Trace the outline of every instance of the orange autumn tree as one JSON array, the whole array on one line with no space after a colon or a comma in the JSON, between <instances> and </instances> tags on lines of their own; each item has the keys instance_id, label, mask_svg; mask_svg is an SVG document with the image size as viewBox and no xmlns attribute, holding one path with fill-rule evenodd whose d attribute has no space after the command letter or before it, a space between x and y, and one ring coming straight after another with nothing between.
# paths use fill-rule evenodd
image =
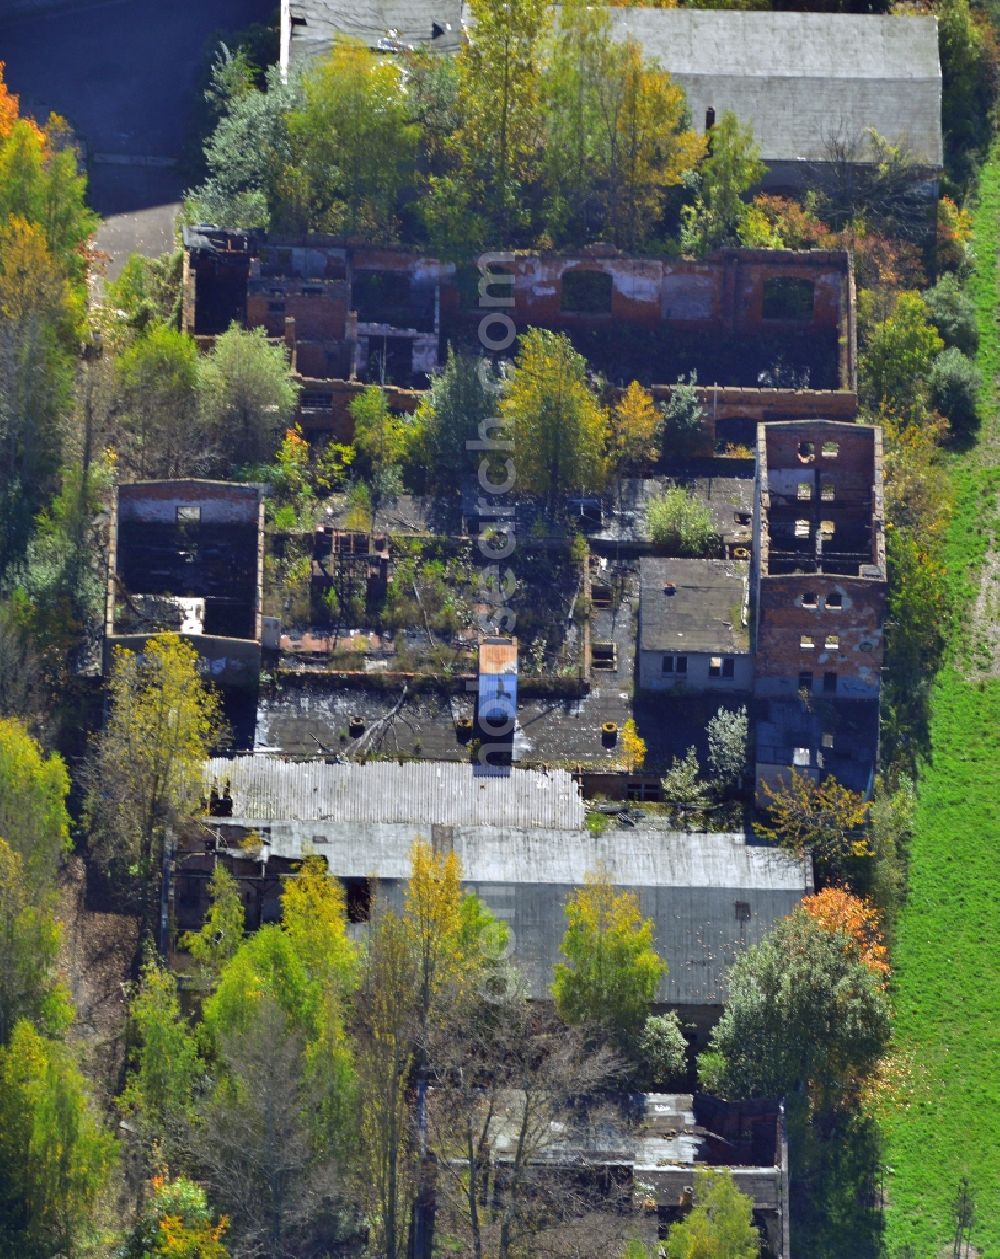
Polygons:
<instances>
[{"instance_id":1,"label":"orange autumn tree","mask_svg":"<svg viewBox=\"0 0 1000 1259\"><path fill-rule=\"evenodd\" d=\"M11 92L4 81L5 62L0 61L0 142L7 139L11 133L14 126L20 119L19 96ZM41 140L42 134L33 121L25 119Z\"/></svg>"},{"instance_id":2,"label":"orange autumn tree","mask_svg":"<svg viewBox=\"0 0 1000 1259\"><path fill-rule=\"evenodd\" d=\"M878 912L872 903L866 899L857 897L841 887L832 886L802 900L801 908L823 927L847 938L849 951L855 954L860 962L882 978L887 979L890 969Z\"/></svg>"}]
</instances>

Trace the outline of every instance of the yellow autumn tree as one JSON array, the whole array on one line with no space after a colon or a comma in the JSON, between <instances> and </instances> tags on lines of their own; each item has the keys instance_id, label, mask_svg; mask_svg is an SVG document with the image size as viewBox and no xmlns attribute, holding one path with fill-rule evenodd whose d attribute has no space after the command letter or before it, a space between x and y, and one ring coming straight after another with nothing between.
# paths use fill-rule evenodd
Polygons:
<instances>
[{"instance_id":1,"label":"yellow autumn tree","mask_svg":"<svg viewBox=\"0 0 1000 1259\"><path fill-rule=\"evenodd\" d=\"M117 648L109 684L110 711L87 765L84 819L96 857L120 877L134 876L148 911L158 900L159 874L163 845L168 829L196 815L204 789L202 769L221 722L219 697L202 682L195 647L176 636L163 634L148 640L141 655Z\"/></svg>"},{"instance_id":2,"label":"yellow autumn tree","mask_svg":"<svg viewBox=\"0 0 1000 1259\"><path fill-rule=\"evenodd\" d=\"M647 753L647 742L639 735L634 718L629 717L622 728L622 743L623 759L628 772L632 773L642 769Z\"/></svg>"},{"instance_id":3,"label":"yellow autumn tree","mask_svg":"<svg viewBox=\"0 0 1000 1259\"><path fill-rule=\"evenodd\" d=\"M523 336L515 364L500 403L501 416L513 430L519 489L545 499L549 513L553 515L564 495L570 492L599 491L605 483L608 416L589 385L586 362L565 335L533 327Z\"/></svg>"},{"instance_id":4,"label":"yellow autumn tree","mask_svg":"<svg viewBox=\"0 0 1000 1259\"><path fill-rule=\"evenodd\" d=\"M637 895L614 887L605 873L589 874L583 887L571 894L565 908L568 925L560 949L567 961L556 965L552 991L558 1011L568 1023L596 1026L626 1047L642 1027L667 966L655 951L652 920L642 916Z\"/></svg>"},{"instance_id":5,"label":"yellow autumn tree","mask_svg":"<svg viewBox=\"0 0 1000 1259\"><path fill-rule=\"evenodd\" d=\"M610 413L611 434L611 453L616 466L623 473L634 471L658 456L658 440L662 417L653 400L652 395L637 382L633 380Z\"/></svg>"}]
</instances>

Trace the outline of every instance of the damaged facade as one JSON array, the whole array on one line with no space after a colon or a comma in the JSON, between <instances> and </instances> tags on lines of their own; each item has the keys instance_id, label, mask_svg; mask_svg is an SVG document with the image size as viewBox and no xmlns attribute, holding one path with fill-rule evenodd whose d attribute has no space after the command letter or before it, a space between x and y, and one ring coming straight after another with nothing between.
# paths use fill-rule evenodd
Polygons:
<instances>
[{"instance_id":1,"label":"damaged facade","mask_svg":"<svg viewBox=\"0 0 1000 1259\"><path fill-rule=\"evenodd\" d=\"M178 633L197 648L206 677L221 685L256 688L260 670L262 625L264 510L261 487L213 481L177 480L122 484L117 489L111 522L103 670L109 673L116 646L139 652L149 637L164 632Z\"/></svg>"},{"instance_id":2,"label":"damaged facade","mask_svg":"<svg viewBox=\"0 0 1000 1259\"><path fill-rule=\"evenodd\" d=\"M694 371L703 382L708 424L821 413L851 419L856 412L854 285L850 255L844 251L779 251L725 249L699 260L628 257L610 247L594 247L575 257L529 251L493 256L480 266L443 262L400 248L353 245L322 237L286 242L255 233L185 228L184 327L197 337L217 336L233 322L259 328L286 344L301 385L304 426L334 429L343 424L353 391L363 382L383 383L401 390L422 387L443 362L447 343L479 350L484 343L510 349L509 328L543 327L567 333L592 365L621 386L636 378L665 398L672 382ZM390 406L414 410L420 395L390 397Z\"/></svg>"},{"instance_id":3,"label":"damaged facade","mask_svg":"<svg viewBox=\"0 0 1000 1259\"><path fill-rule=\"evenodd\" d=\"M870 793L877 756L878 709L883 661L887 588L881 430L874 426L805 421L761 425L758 434L753 560L754 607L753 626L756 716L756 779L759 800L763 781L773 785L791 766L817 780L830 772L847 787Z\"/></svg>"}]
</instances>

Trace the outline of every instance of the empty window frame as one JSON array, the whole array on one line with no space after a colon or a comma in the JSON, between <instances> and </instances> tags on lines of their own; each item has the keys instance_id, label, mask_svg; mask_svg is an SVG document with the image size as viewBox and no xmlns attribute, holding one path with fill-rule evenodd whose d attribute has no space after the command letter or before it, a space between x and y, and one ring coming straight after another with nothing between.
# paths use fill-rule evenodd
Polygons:
<instances>
[{"instance_id":1,"label":"empty window frame","mask_svg":"<svg viewBox=\"0 0 1000 1259\"><path fill-rule=\"evenodd\" d=\"M800 637L800 650L811 650L815 648L815 639L810 635L802 634Z\"/></svg>"},{"instance_id":2,"label":"empty window frame","mask_svg":"<svg viewBox=\"0 0 1000 1259\"><path fill-rule=\"evenodd\" d=\"M814 313L815 285L811 280L798 277L774 277L764 281L763 290L762 313L763 319L801 322L811 322Z\"/></svg>"},{"instance_id":3,"label":"empty window frame","mask_svg":"<svg viewBox=\"0 0 1000 1259\"><path fill-rule=\"evenodd\" d=\"M837 590L826 595L825 602L825 608L832 610L840 610L843 606L843 594Z\"/></svg>"},{"instance_id":4,"label":"empty window frame","mask_svg":"<svg viewBox=\"0 0 1000 1259\"><path fill-rule=\"evenodd\" d=\"M735 916L737 921L742 922L748 922L751 918L751 907L749 902L741 901L735 901Z\"/></svg>"},{"instance_id":5,"label":"empty window frame","mask_svg":"<svg viewBox=\"0 0 1000 1259\"><path fill-rule=\"evenodd\" d=\"M821 478L820 497L821 501L830 502L834 501L836 496L835 483L831 478Z\"/></svg>"},{"instance_id":6,"label":"empty window frame","mask_svg":"<svg viewBox=\"0 0 1000 1259\"><path fill-rule=\"evenodd\" d=\"M662 673L667 674L674 674L674 659L673 655L665 655L662 657L661 668Z\"/></svg>"},{"instance_id":7,"label":"empty window frame","mask_svg":"<svg viewBox=\"0 0 1000 1259\"><path fill-rule=\"evenodd\" d=\"M798 443L798 458L801 463L810 463L814 461L815 457L815 444L811 441L804 440Z\"/></svg>"},{"instance_id":8,"label":"empty window frame","mask_svg":"<svg viewBox=\"0 0 1000 1259\"><path fill-rule=\"evenodd\" d=\"M797 539L807 539L810 535L810 523L808 519L795 520L794 527L794 537Z\"/></svg>"},{"instance_id":9,"label":"empty window frame","mask_svg":"<svg viewBox=\"0 0 1000 1259\"><path fill-rule=\"evenodd\" d=\"M810 671L800 671L798 681L798 687L799 691L804 691L811 692L813 687L814 674Z\"/></svg>"},{"instance_id":10,"label":"empty window frame","mask_svg":"<svg viewBox=\"0 0 1000 1259\"><path fill-rule=\"evenodd\" d=\"M821 520L819 528L819 533L821 538L828 539L832 538L836 531L836 523L830 520Z\"/></svg>"},{"instance_id":11,"label":"empty window frame","mask_svg":"<svg viewBox=\"0 0 1000 1259\"><path fill-rule=\"evenodd\" d=\"M686 674L687 672L688 661L686 656L677 656L675 659L675 672L678 674Z\"/></svg>"},{"instance_id":12,"label":"empty window frame","mask_svg":"<svg viewBox=\"0 0 1000 1259\"><path fill-rule=\"evenodd\" d=\"M286 306L284 301L273 300L268 302L268 313L282 314L286 311Z\"/></svg>"},{"instance_id":13,"label":"empty window frame","mask_svg":"<svg viewBox=\"0 0 1000 1259\"><path fill-rule=\"evenodd\" d=\"M809 747L795 747L793 750L792 762L794 767L808 767L811 763L811 753Z\"/></svg>"},{"instance_id":14,"label":"empty window frame","mask_svg":"<svg viewBox=\"0 0 1000 1259\"><path fill-rule=\"evenodd\" d=\"M711 657L709 667L709 676L715 678L733 679L734 675L734 660L731 658L715 657Z\"/></svg>"},{"instance_id":15,"label":"empty window frame","mask_svg":"<svg viewBox=\"0 0 1000 1259\"><path fill-rule=\"evenodd\" d=\"M821 451L823 457L833 459L837 458L839 454L839 443L836 441L827 441L822 444Z\"/></svg>"},{"instance_id":16,"label":"empty window frame","mask_svg":"<svg viewBox=\"0 0 1000 1259\"><path fill-rule=\"evenodd\" d=\"M821 745L823 749L830 750L834 747L834 737L832 733L828 732L824 732L821 737Z\"/></svg>"},{"instance_id":17,"label":"empty window frame","mask_svg":"<svg viewBox=\"0 0 1000 1259\"><path fill-rule=\"evenodd\" d=\"M197 505L178 505L175 510L175 521L178 525L189 524L200 524L201 520L201 507Z\"/></svg>"},{"instance_id":18,"label":"empty window frame","mask_svg":"<svg viewBox=\"0 0 1000 1259\"><path fill-rule=\"evenodd\" d=\"M613 280L609 273L600 270L578 269L565 272L562 277L560 304L562 312L588 314L610 314L612 309Z\"/></svg>"},{"instance_id":19,"label":"empty window frame","mask_svg":"<svg viewBox=\"0 0 1000 1259\"><path fill-rule=\"evenodd\" d=\"M833 671L824 672L823 683L823 692L826 694L835 694L837 690L837 673Z\"/></svg>"},{"instance_id":20,"label":"empty window frame","mask_svg":"<svg viewBox=\"0 0 1000 1259\"><path fill-rule=\"evenodd\" d=\"M802 607L807 608L814 609L818 607L818 594L814 591L808 591L803 593L802 600Z\"/></svg>"},{"instance_id":21,"label":"empty window frame","mask_svg":"<svg viewBox=\"0 0 1000 1259\"><path fill-rule=\"evenodd\" d=\"M835 634L829 634L825 636L824 645L824 650L829 651L839 651L839 636Z\"/></svg>"},{"instance_id":22,"label":"empty window frame","mask_svg":"<svg viewBox=\"0 0 1000 1259\"><path fill-rule=\"evenodd\" d=\"M811 481L800 481L797 486L797 499L801 501L808 501L812 499L813 493L813 487Z\"/></svg>"}]
</instances>

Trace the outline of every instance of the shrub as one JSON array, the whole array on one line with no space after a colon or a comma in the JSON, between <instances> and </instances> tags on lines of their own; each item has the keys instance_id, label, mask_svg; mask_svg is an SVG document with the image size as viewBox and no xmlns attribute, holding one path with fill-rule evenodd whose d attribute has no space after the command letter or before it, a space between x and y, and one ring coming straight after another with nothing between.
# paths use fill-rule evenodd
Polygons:
<instances>
[{"instance_id":1,"label":"shrub","mask_svg":"<svg viewBox=\"0 0 1000 1259\"><path fill-rule=\"evenodd\" d=\"M681 377L672 388L670 399L663 407L662 441L664 458L684 457L694 452L704 439L703 426L704 411L698 394L696 373L692 372L688 383Z\"/></svg>"},{"instance_id":2,"label":"shrub","mask_svg":"<svg viewBox=\"0 0 1000 1259\"><path fill-rule=\"evenodd\" d=\"M662 496L650 500L647 506L647 527L652 541L678 554L691 556L709 554L715 549L716 533L713 518L708 508L678 485L667 490Z\"/></svg>"},{"instance_id":3,"label":"shrub","mask_svg":"<svg viewBox=\"0 0 1000 1259\"><path fill-rule=\"evenodd\" d=\"M662 1015L652 1015L647 1017L638 1041L638 1050L640 1062L645 1072L647 1086L651 1088L672 1084L685 1075L687 1064L687 1042L683 1034L678 1016L674 1010Z\"/></svg>"},{"instance_id":4,"label":"shrub","mask_svg":"<svg viewBox=\"0 0 1000 1259\"><path fill-rule=\"evenodd\" d=\"M930 320L939 333L947 347L955 347L967 355L974 355L978 346L978 333L974 303L954 274L946 273L934 286L925 292L924 297Z\"/></svg>"},{"instance_id":5,"label":"shrub","mask_svg":"<svg viewBox=\"0 0 1000 1259\"><path fill-rule=\"evenodd\" d=\"M978 422L977 403L981 382L981 378L975 364L958 349L953 347L942 352L933 363L929 379L932 405L949 420L953 433L967 434L975 428Z\"/></svg>"}]
</instances>

